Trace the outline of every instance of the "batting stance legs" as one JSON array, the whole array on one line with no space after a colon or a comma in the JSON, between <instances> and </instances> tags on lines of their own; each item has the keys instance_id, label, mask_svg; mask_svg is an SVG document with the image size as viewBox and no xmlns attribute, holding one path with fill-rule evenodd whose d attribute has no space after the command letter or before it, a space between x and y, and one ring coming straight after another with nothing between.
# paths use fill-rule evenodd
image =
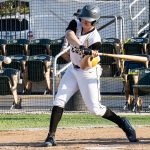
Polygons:
<instances>
[{"instance_id":1,"label":"batting stance legs","mask_svg":"<svg viewBox=\"0 0 150 150\"><path fill-rule=\"evenodd\" d=\"M89 111L93 114L100 116L117 124L125 133L130 142L137 142L135 130L133 129L128 120L117 115L108 108L105 106L101 105L100 100L101 100L100 91L100 84L99 80L102 70L100 66L98 65L95 67L91 69L85 70L83 70L76 68L75 69L73 65L72 66L68 68L63 77L60 83L56 97L53 104L54 104L52 111L50 123L49 132L44 144L44 146L54 146L56 145L55 138L55 134L57 127L58 124L62 116L65 105L73 94L78 90L80 90L81 94L86 105Z\"/></svg>"}]
</instances>

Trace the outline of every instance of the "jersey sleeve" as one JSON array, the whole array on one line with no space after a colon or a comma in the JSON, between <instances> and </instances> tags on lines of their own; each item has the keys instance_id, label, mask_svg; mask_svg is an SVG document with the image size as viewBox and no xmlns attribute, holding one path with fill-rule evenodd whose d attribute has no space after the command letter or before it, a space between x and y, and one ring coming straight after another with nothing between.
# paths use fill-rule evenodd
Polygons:
<instances>
[{"instance_id":1,"label":"jersey sleeve","mask_svg":"<svg viewBox=\"0 0 150 150\"><path fill-rule=\"evenodd\" d=\"M93 44L88 47L89 48L93 50L100 50L101 46L101 42L97 42Z\"/></svg>"},{"instance_id":2,"label":"jersey sleeve","mask_svg":"<svg viewBox=\"0 0 150 150\"><path fill-rule=\"evenodd\" d=\"M76 20L72 20L69 24L67 28L66 27L66 31L69 30L71 30L75 32L76 34L77 24Z\"/></svg>"}]
</instances>

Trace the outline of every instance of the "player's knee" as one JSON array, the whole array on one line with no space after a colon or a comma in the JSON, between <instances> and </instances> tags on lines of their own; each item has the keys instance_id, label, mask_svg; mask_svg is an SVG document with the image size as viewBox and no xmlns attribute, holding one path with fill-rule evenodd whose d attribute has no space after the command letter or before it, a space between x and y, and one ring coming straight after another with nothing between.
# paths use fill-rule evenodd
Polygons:
<instances>
[{"instance_id":1,"label":"player's knee","mask_svg":"<svg viewBox=\"0 0 150 150\"><path fill-rule=\"evenodd\" d=\"M65 106L65 101L62 99L58 99L58 98L54 100L53 103L54 106L58 106L62 108L66 107Z\"/></svg>"},{"instance_id":2,"label":"player's knee","mask_svg":"<svg viewBox=\"0 0 150 150\"><path fill-rule=\"evenodd\" d=\"M104 106L105 107L101 107L93 108L91 111L91 113L97 116L103 116L104 115L106 111L106 107Z\"/></svg>"}]
</instances>

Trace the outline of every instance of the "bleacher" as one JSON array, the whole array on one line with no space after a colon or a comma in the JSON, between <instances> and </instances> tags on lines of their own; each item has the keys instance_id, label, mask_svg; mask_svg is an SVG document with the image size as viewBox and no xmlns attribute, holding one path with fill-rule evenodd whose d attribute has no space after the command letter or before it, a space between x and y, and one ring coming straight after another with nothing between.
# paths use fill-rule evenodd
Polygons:
<instances>
[{"instance_id":1,"label":"bleacher","mask_svg":"<svg viewBox=\"0 0 150 150\"><path fill-rule=\"evenodd\" d=\"M125 60L123 62L123 66L124 74L123 72L124 83L124 87L126 99L126 102L124 108L126 110L128 110L136 112L138 111L139 113L142 109L142 105L143 101L140 96L144 94L142 92L138 92L138 88L135 89L134 86L141 83L140 71L145 72L144 70L147 70L149 67L149 61L145 62L139 62L128 60L129 61ZM123 53L129 55L136 55L140 56L149 57L148 50L148 46L149 40L148 38L138 37L133 37L128 40L128 42L124 43L123 46ZM149 80L149 78L146 79Z\"/></svg>"},{"instance_id":2,"label":"bleacher","mask_svg":"<svg viewBox=\"0 0 150 150\"><path fill-rule=\"evenodd\" d=\"M19 98L15 98L19 95L29 95L48 94L52 95L52 73L53 67L52 60L53 62L53 57L60 52L60 49L63 42L59 42L58 40L42 39L35 39L30 41L26 39L20 39L8 40L0 39L1 53L0 57L1 59L1 67L1 71L3 75L0 76L0 80L2 88L4 82L9 82L5 85L8 87L3 90L3 87L1 90L1 95L13 95L14 99L10 108L13 109L11 108L21 109L21 103ZM4 61L4 57L10 57L11 59L11 63L6 65ZM16 90L15 94L14 94L12 89L11 89L15 81L16 83ZM16 71L16 78L13 78L14 71ZM37 83L41 84L39 86L35 86L33 85ZM7 70L9 71L9 75L8 75L4 73L8 71ZM17 107L19 103L20 107Z\"/></svg>"},{"instance_id":3,"label":"bleacher","mask_svg":"<svg viewBox=\"0 0 150 150\"><path fill-rule=\"evenodd\" d=\"M30 41L25 39L15 39L10 41L1 39L0 41L1 45L1 57L10 57L12 61L9 65L1 61L1 70L16 70L17 74L17 78L16 82L17 82L16 88L17 92L14 94L11 89L12 85L6 83L7 87L4 92L0 95L8 95L13 94L14 100L10 108L22 109L22 108L19 96L18 95L30 96L35 95L47 95L47 94L52 96L53 92L53 80L52 76L53 68L53 62L54 58L60 51L61 47L63 43L63 39L49 40L51 39L35 39ZM136 111L135 105L136 101L135 101L134 97L138 97L134 93L132 88L134 85L133 79L133 75L131 74L131 70L135 69L144 68L142 69L149 68L149 64L145 64L140 62L121 60L102 56L100 62L103 68L103 72L101 78L101 85L103 88L101 91L102 95L107 95L105 94L112 95L122 93L126 94L126 102L124 108L126 110ZM147 56L149 53L149 46L147 38L143 38L137 37L139 38L132 38L126 43L121 43L120 39L112 38L107 38L102 40L102 45L99 51L105 53L119 54L123 54ZM6 77L7 75L0 76L0 82L5 82L12 83L13 78L9 79L11 78L10 72L8 78ZM65 64L67 63L60 57L58 60L58 65ZM110 80L115 83L113 88L108 89L110 83L105 82ZM118 89L114 90L116 85L119 85ZM105 89L105 85L107 85L107 89ZM58 82L61 81L59 77ZM14 95L16 95L16 101Z\"/></svg>"},{"instance_id":4,"label":"bleacher","mask_svg":"<svg viewBox=\"0 0 150 150\"><path fill-rule=\"evenodd\" d=\"M57 78L56 88L53 92L53 70L54 72L53 63L54 57L59 53L63 42L63 38L59 38L64 36L67 25L72 18L72 14L78 9L84 7L85 1L81 2L77 1L66 1L68 2L60 1L52 1L47 0L43 3L39 0L29 1L25 3L21 1L12 1L12 7L8 8L7 0L1 3L1 19L0 30L1 28L0 37L1 35L0 44L0 59L2 58L0 62L1 71L15 69L17 77L17 94L12 92L12 79L5 77L1 80L1 84L6 81L10 83L3 87L7 90L0 94L0 110L9 109L11 105L14 106L14 104L9 96L14 94L13 98L15 102L20 102L20 97L24 111L26 108L31 110L30 107L40 109L49 110L55 93L56 93L61 76L65 72L61 72ZM85 3L94 3L101 8L101 17L97 25L102 41L100 52L118 54L142 55L146 57L150 55L150 45L147 41L149 37L149 21L148 10L149 2L148 0L138 1L138 4L132 2L127 0L123 1L90 1ZM101 84L102 104L110 107L117 111L124 111L123 106L126 111L134 111L136 107L133 100L138 95L134 96L133 87L139 87L134 85L132 73L138 68L145 69L149 68L149 64L147 63L129 61L116 59L108 57L102 56L100 62L103 69L101 80ZM60 56L55 67L59 69L67 63ZM3 55L4 56L11 57L12 62L8 64L3 63ZM143 110L147 110L149 103L149 96L143 102ZM78 101L77 109L82 104ZM15 107L19 109L19 105ZM124 42L128 39L128 42ZM127 101L131 98L131 101Z\"/></svg>"}]
</instances>

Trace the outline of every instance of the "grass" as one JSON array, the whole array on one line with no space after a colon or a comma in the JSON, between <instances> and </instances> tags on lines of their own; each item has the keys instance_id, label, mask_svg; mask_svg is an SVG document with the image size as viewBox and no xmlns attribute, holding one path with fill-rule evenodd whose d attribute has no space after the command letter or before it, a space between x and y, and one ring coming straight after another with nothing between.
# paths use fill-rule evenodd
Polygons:
<instances>
[{"instance_id":1,"label":"grass","mask_svg":"<svg viewBox=\"0 0 150 150\"><path fill-rule=\"evenodd\" d=\"M19 129L32 128L47 128L49 127L49 123L50 115L48 114L1 114L0 117L0 130L10 130L15 129L15 130ZM60 122L59 127L81 127L86 126L84 127L91 126L102 126L111 125L115 125L115 124L103 118L88 114L75 114L77 113L71 114L67 114L65 113L62 118ZM150 116L148 115L126 115L126 116L130 121L133 125L150 125Z\"/></svg>"}]
</instances>

